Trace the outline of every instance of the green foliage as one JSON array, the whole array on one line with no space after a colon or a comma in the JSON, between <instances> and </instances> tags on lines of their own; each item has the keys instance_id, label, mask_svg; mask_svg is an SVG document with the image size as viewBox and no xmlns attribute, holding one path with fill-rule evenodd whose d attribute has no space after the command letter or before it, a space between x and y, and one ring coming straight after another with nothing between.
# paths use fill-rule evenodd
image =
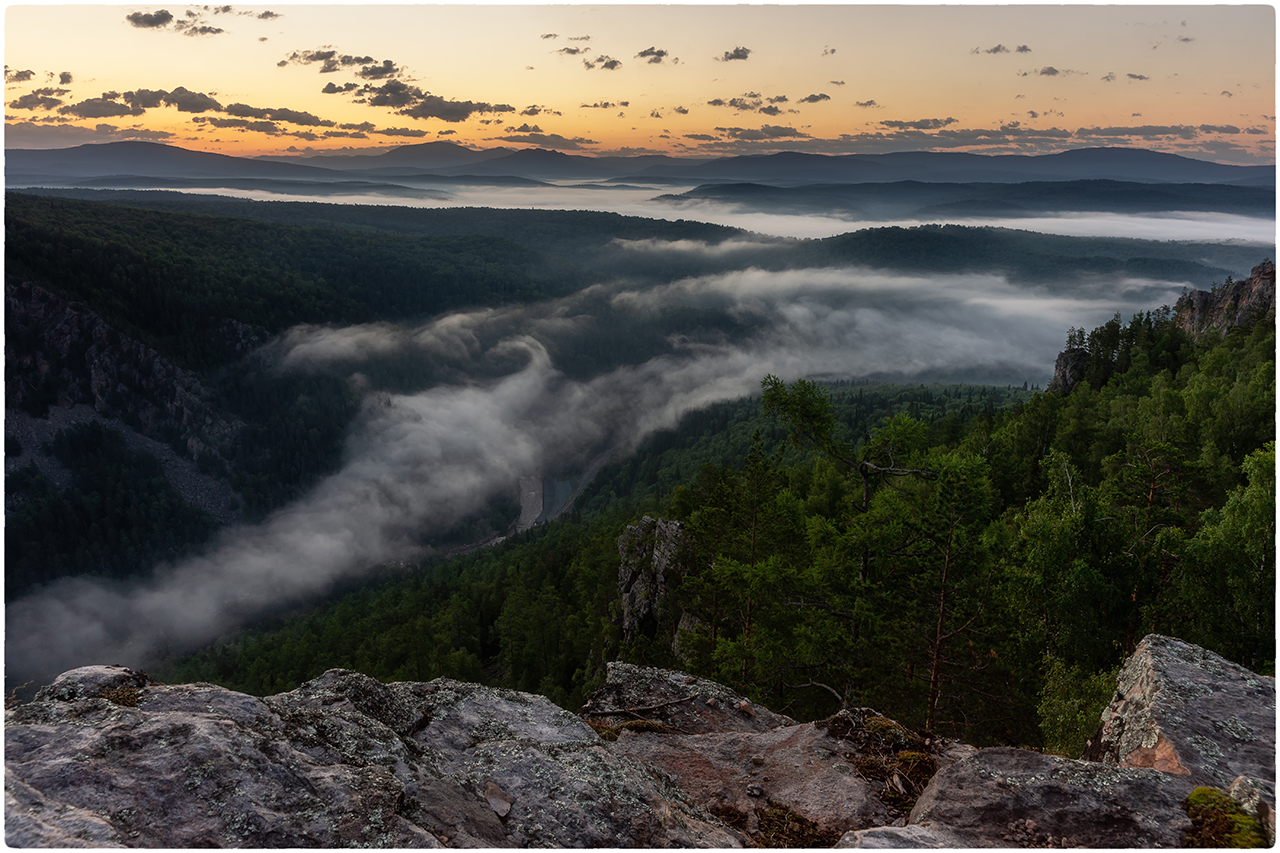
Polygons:
<instances>
[{"instance_id":1,"label":"green foliage","mask_svg":"<svg viewBox=\"0 0 1280 853\"><path fill-rule=\"evenodd\" d=\"M213 517L186 504L166 479L160 463L150 455L128 450L121 435L94 422L58 431L52 443L53 456L71 471L71 485L61 490L31 466L6 476L5 570L6 601L66 575L89 575L118 578L142 575L160 561L176 559L212 536L219 526Z\"/></svg>"},{"instance_id":2,"label":"green foliage","mask_svg":"<svg viewBox=\"0 0 1280 853\"><path fill-rule=\"evenodd\" d=\"M1188 796L1183 805L1193 825L1184 839L1183 846L1191 848L1252 848L1269 846L1265 833L1256 818L1244 812L1232 798L1217 788L1202 786L1194 789Z\"/></svg>"},{"instance_id":3,"label":"green foliage","mask_svg":"<svg viewBox=\"0 0 1280 853\"><path fill-rule=\"evenodd\" d=\"M1043 680L1037 707L1045 752L1076 759L1082 753L1085 742L1097 731L1103 710L1108 706L1114 692L1119 668L1093 673L1085 673L1078 667L1067 668L1061 659L1049 656L1044 663Z\"/></svg>"}]
</instances>

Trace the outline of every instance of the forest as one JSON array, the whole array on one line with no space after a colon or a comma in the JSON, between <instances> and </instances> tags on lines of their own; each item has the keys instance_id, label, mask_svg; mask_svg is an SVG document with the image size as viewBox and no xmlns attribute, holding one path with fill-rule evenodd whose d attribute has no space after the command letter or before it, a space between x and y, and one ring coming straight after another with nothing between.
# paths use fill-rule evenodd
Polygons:
<instances>
[{"instance_id":1,"label":"forest","mask_svg":"<svg viewBox=\"0 0 1280 853\"><path fill-rule=\"evenodd\" d=\"M1033 745L1064 754L1077 753L1111 691L1116 667L1145 632L1162 631L1196 642L1260 672L1274 672L1274 320L1194 343L1160 311L1109 322L1087 334L1092 376L1067 394L967 387L835 387L763 377L761 396L689 415L677 431L655 435L630 458L605 467L569 517L466 557L393 572L304 614L286 615L162 668L167 679L207 679L255 694L285 690L335 665L389 680L419 680L442 675L538 692L572 708L597 684L610 658L677 668L715 679L798 719L818 718L845 706L868 705L911 726L980 743ZM644 513L680 520L687 534L684 574L666 605L671 613L626 647L618 625L617 536ZM695 620L673 652L679 613Z\"/></svg>"},{"instance_id":2,"label":"forest","mask_svg":"<svg viewBox=\"0 0 1280 853\"><path fill-rule=\"evenodd\" d=\"M677 668L716 680L798 720L823 717L843 706L869 706L912 727L984 744L1015 744L1078 755L1124 657L1147 631L1170 632L1262 673L1274 673L1275 317L1192 338L1168 306L1088 329L1065 329L1066 345L1088 354L1081 381L1069 393L1023 386L782 380L762 370L754 396L697 407L604 465L563 517L466 554L397 562L336 584L321 600L283 605L195 652L177 648L147 669L162 681L206 680L260 695L290 689L332 667L353 668L383 680L465 679L541 693L572 709L598 684L610 659ZM619 278L650 285L727 271L855 265L910 272L990 272L1029 282L1088 282L1107 274L1207 282L1249 270L1257 247L1091 238L958 226L870 229L821 240L780 240L718 226L575 211L429 210L197 198L165 193L88 194L93 200L9 192L5 212L7 277L40 281L203 379L219 409L245 423L241 440L203 468L239 492L245 522L263 521L339 469L362 403L351 372L387 394L502 373L504 363L468 365L424 352L288 372L243 357L207 329L226 319L273 337L297 325L410 324L461 309L510 311L511 323L477 335L523 332L538 310L575 312L574 334L544 339L549 358L570 381L759 335L761 316L690 302L637 313L596 285ZM129 450L114 431L94 425L64 429L44 450L71 473L64 489L30 467L6 473L6 602L69 577L131 582L212 542L218 522L180 500L154 459ZM660 611L631 643L622 641L617 538L647 515L681 522L680 568ZM499 495L455 528L421 534L442 552L504 532L520 513L512 495ZM637 251L650 240L740 247L724 252ZM48 383L31 415L58 398L58 372L23 380ZM29 341L8 329L6 374ZM7 437L7 457L24 450Z\"/></svg>"}]
</instances>

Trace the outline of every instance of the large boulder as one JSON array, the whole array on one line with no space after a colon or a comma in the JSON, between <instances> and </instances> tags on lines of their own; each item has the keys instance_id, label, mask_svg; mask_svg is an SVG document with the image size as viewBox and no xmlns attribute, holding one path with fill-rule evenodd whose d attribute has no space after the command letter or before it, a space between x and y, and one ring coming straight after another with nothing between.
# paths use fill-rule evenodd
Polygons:
<instances>
[{"instance_id":1,"label":"large boulder","mask_svg":"<svg viewBox=\"0 0 1280 853\"><path fill-rule=\"evenodd\" d=\"M1119 768L1010 748L986 749L940 770L917 801L906 826L851 833L840 841L841 847L946 846L979 847L1178 847L1191 824L1182 803L1194 786L1187 778L1147 769Z\"/></svg>"},{"instance_id":2,"label":"large boulder","mask_svg":"<svg viewBox=\"0 0 1280 853\"><path fill-rule=\"evenodd\" d=\"M612 753L583 721L538 696L447 681L385 685L357 673L334 669L294 691L261 699L203 683L166 687L124 668L91 667L64 674L34 701L6 713L6 840L10 845L198 847L253 847L739 846L742 836L697 808L640 764Z\"/></svg>"},{"instance_id":3,"label":"large boulder","mask_svg":"<svg viewBox=\"0 0 1280 853\"><path fill-rule=\"evenodd\" d=\"M1274 678L1256 674L1209 651L1178 639L1152 634L1143 639L1120 671L1113 700L1103 713L1099 729L1086 744L1081 758L1126 767L1152 768L1188 778L1192 783L1228 789L1239 776L1258 780L1274 809L1276 700Z\"/></svg>"}]
</instances>

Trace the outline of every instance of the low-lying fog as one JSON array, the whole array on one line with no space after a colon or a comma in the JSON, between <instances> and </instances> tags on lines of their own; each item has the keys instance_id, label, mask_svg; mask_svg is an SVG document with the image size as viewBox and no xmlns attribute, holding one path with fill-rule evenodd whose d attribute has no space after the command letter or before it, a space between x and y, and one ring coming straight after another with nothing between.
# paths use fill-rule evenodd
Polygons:
<instances>
[{"instance_id":1,"label":"low-lying fog","mask_svg":"<svg viewBox=\"0 0 1280 853\"><path fill-rule=\"evenodd\" d=\"M654 200L659 194L677 194L693 189L693 185L653 187L623 187L601 184L516 188L466 187L447 189L447 200L411 199L379 194L353 194L323 198L316 195L230 189L189 190L197 192L263 200L302 201L327 201L350 204L401 205L420 207L484 207L544 209L587 209L658 219L703 221L776 236L803 238L823 238L860 229L895 225L909 227L941 220L854 220L808 213L766 213L740 210L734 205L705 201L690 201L673 204ZM975 226L1002 227L1064 235L1198 241L1240 241L1272 246L1276 238L1275 219L1216 213L1172 212L1160 216L1105 213L1070 213L1055 217L951 218L945 222Z\"/></svg>"},{"instance_id":2,"label":"low-lying fog","mask_svg":"<svg viewBox=\"0 0 1280 853\"><path fill-rule=\"evenodd\" d=\"M159 651L192 649L278 605L305 599L384 561L413 557L423 531L447 529L524 476L554 471L604 447L628 447L652 431L672 426L690 409L756 392L762 376L866 376L900 380L1046 384L1069 326L1096 327L1114 314L1150 309L1174 301L1187 283L1110 278L1035 287L993 275L903 276L858 267L767 272L751 269L643 288L614 282L551 303L448 314L416 328L380 324L350 328L296 328L268 346L278 370L338 370L364 392L365 405L347 443L344 467L304 498L259 525L226 530L204 555L156 571L148 581L125 584L80 578L64 580L8 606L6 663L17 683L93 662L142 665ZM562 370L555 354L585 351L584 341L622 340L620 322L660 329L654 351L621 353L600 372ZM396 392L378 386L379 364L410 358L447 382ZM645 251L700 251L698 244L646 245Z\"/></svg>"}]
</instances>

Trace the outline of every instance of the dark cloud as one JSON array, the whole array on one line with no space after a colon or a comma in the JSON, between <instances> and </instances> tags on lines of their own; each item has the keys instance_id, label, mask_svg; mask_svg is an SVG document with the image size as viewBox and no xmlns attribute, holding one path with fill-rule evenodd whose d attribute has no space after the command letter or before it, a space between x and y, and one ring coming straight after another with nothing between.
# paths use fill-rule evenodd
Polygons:
<instances>
[{"instance_id":1,"label":"dark cloud","mask_svg":"<svg viewBox=\"0 0 1280 853\"><path fill-rule=\"evenodd\" d=\"M282 15L273 11L267 10L256 15L256 18L260 20L271 20L283 17Z\"/></svg>"},{"instance_id":2,"label":"dark cloud","mask_svg":"<svg viewBox=\"0 0 1280 853\"><path fill-rule=\"evenodd\" d=\"M420 138L427 135L428 131L420 129L408 128L385 128L385 129L369 131L372 133L388 136L395 137ZM454 133L454 131L442 131L442 133Z\"/></svg>"},{"instance_id":3,"label":"dark cloud","mask_svg":"<svg viewBox=\"0 0 1280 853\"><path fill-rule=\"evenodd\" d=\"M1230 125L1216 126L1218 125L1199 125L1199 131L1206 133L1231 134L1238 134L1242 131L1238 127Z\"/></svg>"},{"instance_id":4,"label":"dark cloud","mask_svg":"<svg viewBox=\"0 0 1280 853\"><path fill-rule=\"evenodd\" d=\"M1041 76L1057 76L1061 74L1059 70L1052 66L1047 66L1040 69L1037 73Z\"/></svg>"},{"instance_id":5,"label":"dark cloud","mask_svg":"<svg viewBox=\"0 0 1280 853\"><path fill-rule=\"evenodd\" d=\"M25 82L30 81L34 76L34 71L29 69L25 70L20 70L10 71L6 65L5 70L5 81L10 83Z\"/></svg>"},{"instance_id":6,"label":"dark cloud","mask_svg":"<svg viewBox=\"0 0 1280 853\"><path fill-rule=\"evenodd\" d=\"M224 112L229 115L244 118L270 118L271 109L264 108L257 108L239 103L234 103L225 107Z\"/></svg>"},{"instance_id":7,"label":"dark cloud","mask_svg":"<svg viewBox=\"0 0 1280 853\"><path fill-rule=\"evenodd\" d=\"M1233 93L1230 92L1230 91L1224 90L1219 94L1229 97L1233 97Z\"/></svg>"},{"instance_id":8,"label":"dark cloud","mask_svg":"<svg viewBox=\"0 0 1280 853\"><path fill-rule=\"evenodd\" d=\"M799 100L799 103L815 103L830 100L830 96L824 93L819 93L815 94L811 94Z\"/></svg>"},{"instance_id":9,"label":"dark cloud","mask_svg":"<svg viewBox=\"0 0 1280 853\"><path fill-rule=\"evenodd\" d=\"M152 109L160 106L169 93L164 90L152 90L140 89L140 90L125 92L121 97L132 106L143 109Z\"/></svg>"},{"instance_id":10,"label":"dark cloud","mask_svg":"<svg viewBox=\"0 0 1280 853\"><path fill-rule=\"evenodd\" d=\"M663 118L662 114L656 109L651 111L651 112L649 117L659 119Z\"/></svg>"},{"instance_id":11,"label":"dark cloud","mask_svg":"<svg viewBox=\"0 0 1280 853\"><path fill-rule=\"evenodd\" d=\"M283 131L274 121L254 121L244 118L227 118L204 116L200 116L191 120L195 123L225 129L233 129L253 131L273 135L281 135Z\"/></svg>"},{"instance_id":12,"label":"dark cloud","mask_svg":"<svg viewBox=\"0 0 1280 853\"><path fill-rule=\"evenodd\" d=\"M778 107L773 105L762 106L758 111L759 113L775 117L781 114L782 110Z\"/></svg>"},{"instance_id":13,"label":"dark cloud","mask_svg":"<svg viewBox=\"0 0 1280 853\"><path fill-rule=\"evenodd\" d=\"M1150 78L1144 75L1130 73L1126 75L1129 79L1139 81L1145 81Z\"/></svg>"},{"instance_id":14,"label":"dark cloud","mask_svg":"<svg viewBox=\"0 0 1280 853\"><path fill-rule=\"evenodd\" d=\"M126 116L140 116L145 112L142 108L120 103L114 100L103 98L91 98L78 103L59 107L58 112L64 115L70 115L82 118L100 118Z\"/></svg>"},{"instance_id":15,"label":"dark cloud","mask_svg":"<svg viewBox=\"0 0 1280 853\"><path fill-rule=\"evenodd\" d=\"M621 61L605 55L599 55L593 60L583 60L584 66L589 70L598 67L612 71L622 66Z\"/></svg>"},{"instance_id":16,"label":"dark cloud","mask_svg":"<svg viewBox=\"0 0 1280 853\"><path fill-rule=\"evenodd\" d=\"M204 25L190 27L185 29L184 35L189 36L200 36L221 34L225 31L221 28Z\"/></svg>"},{"instance_id":17,"label":"dark cloud","mask_svg":"<svg viewBox=\"0 0 1280 853\"><path fill-rule=\"evenodd\" d=\"M682 106L678 106L673 108L674 112L681 115L685 115L689 114L689 110Z\"/></svg>"},{"instance_id":18,"label":"dark cloud","mask_svg":"<svg viewBox=\"0 0 1280 853\"><path fill-rule=\"evenodd\" d=\"M494 104L466 101L452 101L436 95L425 94L414 105L398 110L398 114L420 119L434 118L449 122L463 122L475 113L495 113L515 112L514 107L504 104Z\"/></svg>"},{"instance_id":19,"label":"dark cloud","mask_svg":"<svg viewBox=\"0 0 1280 853\"><path fill-rule=\"evenodd\" d=\"M320 91L325 94L340 94L350 92L359 88L359 84L349 82L339 87L331 81Z\"/></svg>"},{"instance_id":20,"label":"dark cloud","mask_svg":"<svg viewBox=\"0 0 1280 853\"><path fill-rule=\"evenodd\" d=\"M1196 40L1192 37L1181 36L1177 37L1177 41L1184 43L1188 43Z\"/></svg>"},{"instance_id":21,"label":"dark cloud","mask_svg":"<svg viewBox=\"0 0 1280 853\"><path fill-rule=\"evenodd\" d=\"M592 37L589 35L585 35L583 36L569 37L568 40L571 41L589 41Z\"/></svg>"},{"instance_id":22,"label":"dark cloud","mask_svg":"<svg viewBox=\"0 0 1280 853\"><path fill-rule=\"evenodd\" d=\"M333 73L345 67L370 65L376 61L370 56L339 55L335 49L294 51L287 57L276 64L281 67L291 64L309 65L317 63L321 64L320 73Z\"/></svg>"},{"instance_id":23,"label":"dark cloud","mask_svg":"<svg viewBox=\"0 0 1280 853\"><path fill-rule=\"evenodd\" d=\"M208 111L220 111L222 108L218 101L207 95L190 91L183 87L178 87L167 94L163 100L166 105L173 106L181 112L201 113Z\"/></svg>"},{"instance_id":24,"label":"dark cloud","mask_svg":"<svg viewBox=\"0 0 1280 853\"><path fill-rule=\"evenodd\" d=\"M536 125L530 125L525 123L518 127L514 127L510 126L505 128L503 132L512 133L543 133L543 129Z\"/></svg>"},{"instance_id":25,"label":"dark cloud","mask_svg":"<svg viewBox=\"0 0 1280 853\"><path fill-rule=\"evenodd\" d=\"M1002 44L998 44L991 48L980 51L986 54L999 54L1008 53L1011 51Z\"/></svg>"},{"instance_id":26,"label":"dark cloud","mask_svg":"<svg viewBox=\"0 0 1280 853\"><path fill-rule=\"evenodd\" d=\"M69 90L63 89L41 88L20 97L8 103L9 107L13 109L32 110L50 110L64 103L60 96L68 93Z\"/></svg>"},{"instance_id":27,"label":"dark cloud","mask_svg":"<svg viewBox=\"0 0 1280 853\"><path fill-rule=\"evenodd\" d=\"M586 48L572 47L566 47L557 50L556 53L569 56L575 56L586 52Z\"/></svg>"},{"instance_id":28,"label":"dark cloud","mask_svg":"<svg viewBox=\"0 0 1280 853\"><path fill-rule=\"evenodd\" d=\"M1116 74L1112 72L1109 72L1100 79L1104 82L1113 82L1117 79Z\"/></svg>"},{"instance_id":29,"label":"dark cloud","mask_svg":"<svg viewBox=\"0 0 1280 853\"><path fill-rule=\"evenodd\" d=\"M856 102L855 105L862 108L874 108L879 106L875 100L867 100L869 101Z\"/></svg>"},{"instance_id":30,"label":"dark cloud","mask_svg":"<svg viewBox=\"0 0 1280 853\"><path fill-rule=\"evenodd\" d=\"M69 72L63 71L58 75L59 79L59 84L64 86L73 83L73 75Z\"/></svg>"},{"instance_id":31,"label":"dark cloud","mask_svg":"<svg viewBox=\"0 0 1280 853\"><path fill-rule=\"evenodd\" d=\"M561 116L561 112L542 105L530 105L518 113L523 116L536 116L542 114Z\"/></svg>"},{"instance_id":32,"label":"dark cloud","mask_svg":"<svg viewBox=\"0 0 1280 853\"><path fill-rule=\"evenodd\" d=\"M452 129L445 129L443 130L437 131L437 136L457 135L457 131Z\"/></svg>"},{"instance_id":33,"label":"dark cloud","mask_svg":"<svg viewBox=\"0 0 1280 853\"><path fill-rule=\"evenodd\" d=\"M1031 48L1025 44L1017 46L1016 51L1018 53L1028 53L1032 52Z\"/></svg>"},{"instance_id":34,"label":"dark cloud","mask_svg":"<svg viewBox=\"0 0 1280 853\"><path fill-rule=\"evenodd\" d=\"M830 80L829 83L836 86L842 86L846 85L845 80Z\"/></svg>"},{"instance_id":35,"label":"dark cloud","mask_svg":"<svg viewBox=\"0 0 1280 853\"><path fill-rule=\"evenodd\" d=\"M748 59L749 55L752 51L751 49L739 46L730 51L726 51L722 56L717 58L717 61L723 61L744 60Z\"/></svg>"},{"instance_id":36,"label":"dark cloud","mask_svg":"<svg viewBox=\"0 0 1280 853\"><path fill-rule=\"evenodd\" d=\"M1076 137L1143 137L1150 138L1171 136L1186 139L1194 138L1198 132L1195 127L1187 126L1149 126L1142 126L1095 128L1079 128L1076 132Z\"/></svg>"},{"instance_id":37,"label":"dark cloud","mask_svg":"<svg viewBox=\"0 0 1280 853\"><path fill-rule=\"evenodd\" d=\"M598 109L612 109L618 107L629 107L629 101L612 102L604 101L591 104L581 104L579 108Z\"/></svg>"},{"instance_id":38,"label":"dark cloud","mask_svg":"<svg viewBox=\"0 0 1280 853\"><path fill-rule=\"evenodd\" d=\"M836 53L836 48L825 47L821 55L825 56L832 55Z\"/></svg>"},{"instance_id":39,"label":"dark cloud","mask_svg":"<svg viewBox=\"0 0 1280 853\"><path fill-rule=\"evenodd\" d=\"M408 85L398 80L391 80L378 87L374 87L368 84L359 90L360 97L357 102L365 103L371 106L382 106L396 108L405 108L411 106L425 96L424 92L416 87Z\"/></svg>"},{"instance_id":40,"label":"dark cloud","mask_svg":"<svg viewBox=\"0 0 1280 853\"><path fill-rule=\"evenodd\" d=\"M669 54L667 51L652 46L637 53L635 58L640 58L647 59L649 64L660 64Z\"/></svg>"},{"instance_id":41,"label":"dark cloud","mask_svg":"<svg viewBox=\"0 0 1280 853\"><path fill-rule=\"evenodd\" d=\"M1039 113L1033 110L1027 111L1027 113L1032 119L1039 118Z\"/></svg>"},{"instance_id":42,"label":"dark cloud","mask_svg":"<svg viewBox=\"0 0 1280 853\"><path fill-rule=\"evenodd\" d=\"M1244 132L1249 135L1266 135L1270 132L1264 128L1254 127L1249 127L1251 128L1246 128Z\"/></svg>"},{"instance_id":43,"label":"dark cloud","mask_svg":"<svg viewBox=\"0 0 1280 853\"><path fill-rule=\"evenodd\" d=\"M223 5L221 6L216 6L211 9L214 14L225 14L233 12L233 7L230 5Z\"/></svg>"},{"instance_id":44,"label":"dark cloud","mask_svg":"<svg viewBox=\"0 0 1280 853\"><path fill-rule=\"evenodd\" d=\"M136 28L162 28L174 20L173 15L167 10L162 9L153 13L135 12L126 15L126 20Z\"/></svg>"},{"instance_id":45,"label":"dark cloud","mask_svg":"<svg viewBox=\"0 0 1280 853\"><path fill-rule=\"evenodd\" d=\"M758 129L752 129L732 127L715 127L717 131L726 134L730 139L746 140L750 141L789 138L811 138L810 135L790 127L770 125L764 125Z\"/></svg>"},{"instance_id":46,"label":"dark cloud","mask_svg":"<svg viewBox=\"0 0 1280 853\"><path fill-rule=\"evenodd\" d=\"M885 120L880 122L881 125L892 128L902 130L912 129L917 130L936 130L958 122L952 116L945 119L934 118L911 121Z\"/></svg>"},{"instance_id":47,"label":"dark cloud","mask_svg":"<svg viewBox=\"0 0 1280 853\"><path fill-rule=\"evenodd\" d=\"M398 76L402 73L402 69L396 66L392 60L384 60L379 64L373 64L362 67L357 73L358 76L365 79L386 79Z\"/></svg>"},{"instance_id":48,"label":"dark cloud","mask_svg":"<svg viewBox=\"0 0 1280 853\"><path fill-rule=\"evenodd\" d=\"M722 138L720 137L699 133L692 134L685 134L684 138L700 141L718 141Z\"/></svg>"},{"instance_id":49,"label":"dark cloud","mask_svg":"<svg viewBox=\"0 0 1280 853\"><path fill-rule=\"evenodd\" d=\"M583 146L600 144L596 141L579 137L570 139L557 134L532 133L520 135L492 137L491 139L502 141L532 143L542 147L560 150L581 150Z\"/></svg>"},{"instance_id":50,"label":"dark cloud","mask_svg":"<svg viewBox=\"0 0 1280 853\"><path fill-rule=\"evenodd\" d=\"M550 39L554 39L558 38L558 34L554 33L545 33L540 36L540 38L545 40Z\"/></svg>"},{"instance_id":51,"label":"dark cloud","mask_svg":"<svg viewBox=\"0 0 1280 853\"><path fill-rule=\"evenodd\" d=\"M337 125L339 129L349 131L355 131L367 133L376 131L375 125L370 122L364 122L356 124L350 123Z\"/></svg>"},{"instance_id":52,"label":"dark cloud","mask_svg":"<svg viewBox=\"0 0 1280 853\"><path fill-rule=\"evenodd\" d=\"M767 101L772 104L787 103L790 99L785 95L778 95L780 96L769 97Z\"/></svg>"}]
</instances>

